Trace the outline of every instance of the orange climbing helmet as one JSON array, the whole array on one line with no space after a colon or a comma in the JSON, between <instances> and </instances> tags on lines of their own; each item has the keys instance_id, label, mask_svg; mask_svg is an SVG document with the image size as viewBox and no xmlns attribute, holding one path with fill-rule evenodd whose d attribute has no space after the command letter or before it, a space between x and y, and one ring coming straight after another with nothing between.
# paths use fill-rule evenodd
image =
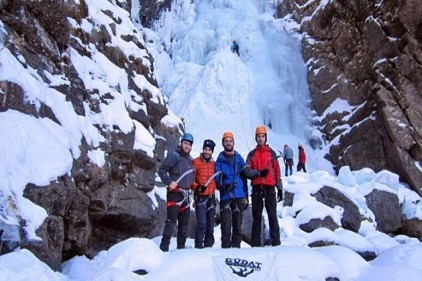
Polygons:
<instances>
[{"instance_id":1,"label":"orange climbing helmet","mask_svg":"<svg viewBox=\"0 0 422 281\"><path fill-rule=\"evenodd\" d=\"M267 130L265 126L264 125L260 125L256 128L255 135L255 140L258 144L258 134L264 134L265 138L265 144L267 141Z\"/></svg>"},{"instance_id":2,"label":"orange climbing helmet","mask_svg":"<svg viewBox=\"0 0 422 281\"><path fill-rule=\"evenodd\" d=\"M259 134L263 134L267 135L267 130L265 126L263 125L261 125L257 127L255 133L255 135Z\"/></svg>"},{"instance_id":3,"label":"orange climbing helmet","mask_svg":"<svg viewBox=\"0 0 422 281\"><path fill-rule=\"evenodd\" d=\"M224 133L222 137L222 141L223 140L226 138L232 138L234 141L234 137L232 132L228 131L224 132Z\"/></svg>"}]
</instances>

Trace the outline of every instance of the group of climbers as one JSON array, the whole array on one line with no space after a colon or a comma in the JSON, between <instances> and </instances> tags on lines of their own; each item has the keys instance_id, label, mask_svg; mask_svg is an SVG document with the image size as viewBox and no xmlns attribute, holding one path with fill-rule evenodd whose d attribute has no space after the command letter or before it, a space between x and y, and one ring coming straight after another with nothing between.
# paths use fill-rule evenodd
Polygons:
<instances>
[{"instance_id":1,"label":"group of climbers","mask_svg":"<svg viewBox=\"0 0 422 281\"><path fill-rule=\"evenodd\" d=\"M286 177L290 175L292 175L293 171L294 159L293 161L294 155L293 150L286 144L285 143L284 148L283 155L285 167L285 175ZM306 154L302 145L303 144L298 144L299 158L298 156L297 172L301 171L302 169L306 174L306 165L305 167L306 161Z\"/></svg>"},{"instance_id":2,"label":"group of climbers","mask_svg":"<svg viewBox=\"0 0 422 281\"><path fill-rule=\"evenodd\" d=\"M267 242L273 246L280 245L280 230L277 217L277 203L283 199L283 188L279 163L277 159L282 155L276 155L275 151L267 144L267 128L261 125L256 128L255 134L256 146L248 155L245 161L241 155L234 149L235 142L233 132L223 132L222 141L223 150L214 162L212 155L216 144L210 138L204 141L202 151L198 157L194 159L190 156L193 143L193 136L187 132L182 136L180 144L174 152L168 154L159 168L158 173L163 183L167 185L167 217L160 246L161 251L168 251L172 234L177 224L177 249L185 248L190 211L189 191L193 189L197 227L195 233L195 248L213 247L214 241L214 228L217 204L214 191L218 190L220 194L219 215L221 226L221 248L239 248L242 240L242 232L241 228L243 213L249 204L247 180L251 180L252 190L252 213L253 217L251 243L252 247L263 246L262 234L262 214L264 205L268 215L271 241ZM290 174L293 163L293 153L286 144L283 156L285 162L290 164ZM303 147L300 145L303 151L302 158L299 157L300 168L306 172Z\"/></svg>"}]
</instances>

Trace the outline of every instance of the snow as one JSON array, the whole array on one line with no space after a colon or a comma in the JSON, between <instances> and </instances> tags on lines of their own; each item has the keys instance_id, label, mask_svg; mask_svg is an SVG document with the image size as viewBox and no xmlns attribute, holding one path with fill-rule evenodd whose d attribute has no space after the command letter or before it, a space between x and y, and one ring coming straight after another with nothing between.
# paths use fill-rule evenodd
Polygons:
<instances>
[{"instance_id":1,"label":"snow","mask_svg":"<svg viewBox=\"0 0 422 281\"><path fill-rule=\"evenodd\" d=\"M345 100L340 98L336 98L331 104L324 112L321 117L321 121L322 120L328 115L336 112L340 114L345 113L351 113L354 109L355 107L350 106L348 102ZM344 110L342 112L338 112L339 108L340 109Z\"/></svg>"},{"instance_id":2,"label":"snow","mask_svg":"<svg viewBox=\"0 0 422 281\"><path fill-rule=\"evenodd\" d=\"M418 243L393 246L379 255L375 260L368 262L347 247L339 246L329 246L318 248L310 248L292 244L285 244L271 248L217 249L219 248L172 250L167 253L161 252L153 240L142 238L130 238L100 253L91 260L82 256L76 257L63 264L62 273L53 272L44 264L38 261L33 254L24 249L0 257L0 280L28 280L36 274L38 280L201 280L244 280L231 272L233 271L227 264L238 262L251 265L251 261L259 269L248 275L248 280L262 280L263 276L272 280L324 280L328 277L335 277L342 280L421 280L422 274L422 246ZM149 274L141 276L132 271L143 270ZM224 261L219 268L220 261ZM351 239L350 241L360 241Z\"/></svg>"},{"instance_id":3,"label":"snow","mask_svg":"<svg viewBox=\"0 0 422 281\"><path fill-rule=\"evenodd\" d=\"M324 280L331 276L343 281L422 280L422 244L416 239L402 235L391 237L376 230L373 214L366 205L364 196L376 189L397 194L405 218L422 218L422 204L419 196L398 180L399 176L388 171L375 172L368 168L353 172L345 166L336 177L330 165L323 157L328 150L324 143L315 151L309 144L309 140L320 136L311 126L312 112L309 107L310 97L306 80L306 66L302 58L297 34L298 26L289 19L275 20L271 17L274 1L227 0L203 1L176 0L170 12L164 13L153 30L143 29L135 35L137 40L147 45L154 58L155 74L161 89L156 89L141 74L132 78L137 86L150 91L154 102L169 105L169 113L160 122L165 126L177 128L184 116L187 131L195 135L192 156L200 154L203 139L212 138L217 144L215 155L222 149L219 141L224 131L234 131L235 149L244 156L255 146L254 133L256 125L267 124L269 144L276 150L282 150L285 143L294 148L299 143L303 144L308 157L307 166L308 173L299 172L283 179L285 190L295 195L292 207L277 205L282 244L276 247L251 248L244 242L241 249L220 249L220 227L215 228L216 244L210 249L193 249L193 239L187 240L187 249L177 251L173 240L167 254L158 249L160 238L131 238L121 242L93 257L77 256L63 264L61 273L53 271L25 248L0 256L0 280L51 280L244 280L231 270L247 263L248 280ZM29 239L39 239L34 233L47 216L46 211L23 197L23 190L28 183L43 186L70 172L73 160L80 156L79 146L83 136L91 146L88 156L93 164L104 166L106 154L99 149L99 143L105 141L94 125L111 130L117 125L124 132L136 131L134 149L141 149L152 157L156 139L161 137L129 118L127 108L146 111L146 107L132 101L140 99L128 86L126 74L98 51L94 45L87 46L94 55L90 58L80 56L75 50L69 49L69 55L86 87L97 91L98 101L107 94L115 97L107 104L101 102L101 113L92 112L84 102L85 116L78 115L62 94L47 86L34 69L24 67L4 46L5 42L0 38L0 80L9 80L22 87L26 99L39 109L41 102L50 106L59 123L10 110L0 113L0 223L17 224L23 218L26 222L25 232ZM129 55L142 58L148 54L120 38L136 29L130 18L140 22L134 10L143 2L132 1L132 15L106 0L88 0L87 4L91 20L71 24L89 32L102 24L108 26L113 21L101 11L106 8L122 21L110 43ZM343 211L339 206L331 208L318 202L312 195L325 186L335 188L357 204L364 220L358 234L339 227L335 232L322 227L308 234L298 227L313 218L331 217L339 225ZM338 98L325 114L336 112L351 112L355 109ZM45 73L52 86L70 83L64 77ZM148 195L158 207L154 194L165 199L165 190L156 188ZM368 262L355 252L375 252L378 258ZM233 38L240 43L240 58L229 50ZM306 245L320 241L330 242L337 245L311 248ZM143 276L133 273L139 269L149 273ZM322 9L330 0L326 0L319 4ZM1 32L6 33L0 21Z\"/></svg>"}]
</instances>

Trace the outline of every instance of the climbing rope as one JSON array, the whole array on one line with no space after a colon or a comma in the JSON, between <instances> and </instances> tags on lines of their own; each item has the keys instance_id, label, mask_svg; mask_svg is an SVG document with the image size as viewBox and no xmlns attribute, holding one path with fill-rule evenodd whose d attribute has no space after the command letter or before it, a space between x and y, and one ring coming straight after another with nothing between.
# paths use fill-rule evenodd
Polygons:
<instances>
[{"instance_id":1,"label":"climbing rope","mask_svg":"<svg viewBox=\"0 0 422 281\"><path fill-rule=\"evenodd\" d=\"M248 89L249 109L249 117L251 125L251 131L253 131L252 116L251 117L252 112L251 99L251 90L249 76L249 71L247 71L247 75L248 81L247 86L248 84ZM250 151L249 138L247 133L246 130L243 113L243 108L244 107L240 106L240 112L242 121L242 125L244 133L244 135L246 139L246 143L248 151ZM234 56L235 64L236 79L237 87L237 91L239 99L240 102L241 100L241 96L239 86L239 81L237 67L237 63L236 56Z\"/></svg>"},{"instance_id":2,"label":"climbing rope","mask_svg":"<svg viewBox=\"0 0 422 281\"><path fill-rule=\"evenodd\" d=\"M240 111L242 124L244 135L246 139L246 143L248 150L249 152L250 150L250 148L249 143L245 126L243 112L241 104L240 106ZM239 86L239 81L237 67L237 61L235 56L234 55L235 65L236 80L237 86L236 84L238 96L239 98L239 103L241 100L241 96Z\"/></svg>"},{"instance_id":3,"label":"climbing rope","mask_svg":"<svg viewBox=\"0 0 422 281\"><path fill-rule=\"evenodd\" d=\"M249 105L249 114L251 118L250 119L250 127L253 132L252 112L252 108L251 91L251 86L249 76L249 71L247 68L247 72L248 84L247 82L248 87L248 91Z\"/></svg>"}]
</instances>

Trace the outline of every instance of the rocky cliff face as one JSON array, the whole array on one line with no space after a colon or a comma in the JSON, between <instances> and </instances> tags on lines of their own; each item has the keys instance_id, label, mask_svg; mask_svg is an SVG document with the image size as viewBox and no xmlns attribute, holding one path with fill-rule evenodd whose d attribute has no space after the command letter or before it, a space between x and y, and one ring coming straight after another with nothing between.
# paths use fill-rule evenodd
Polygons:
<instances>
[{"instance_id":1,"label":"rocky cliff face","mask_svg":"<svg viewBox=\"0 0 422 281\"><path fill-rule=\"evenodd\" d=\"M422 195L422 173L417 167L417 162L421 163L422 159L422 9L419 0L392 0L386 1L364 0L341 0L327 1L284 0L278 8L278 17L285 17L298 23L303 37L303 54L309 68L308 77L314 109L319 117L320 127L326 142L332 144L328 157L337 169L346 165L353 170L369 167L376 171L387 169L399 174L402 180L410 184L418 193ZM351 106L343 112L329 110L330 105L345 102Z\"/></svg>"},{"instance_id":2,"label":"rocky cliff face","mask_svg":"<svg viewBox=\"0 0 422 281\"><path fill-rule=\"evenodd\" d=\"M142 26L146 27L150 27L153 22L163 10L170 9L172 0L164 0L160 1L152 0L144 0L139 2L141 2L141 4L139 14L139 16Z\"/></svg>"},{"instance_id":3,"label":"rocky cliff face","mask_svg":"<svg viewBox=\"0 0 422 281\"><path fill-rule=\"evenodd\" d=\"M149 156L145 151L134 149L135 127L127 132L116 126L110 128L93 123L104 140L98 148L106 154L105 164L100 167L89 160L88 153L93 147L83 136L80 143L81 156L74 160L71 175L64 175L50 185L41 187L28 184L23 195L47 210L49 216L37 233L43 241L26 241L21 229L0 226L2 230L7 229L11 239L3 242L3 252L19 245L33 250L38 256L54 268L59 268L62 259L81 254L91 255L129 237L153 237L161 233L165 208L158 197L158 207L146 193L154 189L156 169L166 150L175 148L182 131L182 123L169 127L160 121L168 113L165 98L161 93L151 93L154 88L159 92L153 73L153 59L146 48L141 35L130 21L128 6L118 7L114 6L98 8L98 13L93 15L91 9L95 9L92 1L11 1L0 1L0 19L4 25L3 40L5 46L28 71L34 71L40 85L58 90L69 103L78 116L86 117L99 112L112 101L126 93L130 93L130 105L121 112L150 132L156 143L153 157ZM72 56L83 56L89 64L95 64L100 53L110 66L114 65L126 73L127 80L117 86L106 85L110 90L103 92L85 84L73 62ZM0 81L1 112L13 109L29 115L50 119L59 124L51 105L41 102L39 108L27 100L25 92L21 85L7 79ZM131 54L110 43L117 41L131 42ZM58 86L51 85L51 76L58 76L69 82ZM91 73L93 83L104 83L103 78ZM140 87L140 80L149 87Z\"/></svg>"}]
</instances>

